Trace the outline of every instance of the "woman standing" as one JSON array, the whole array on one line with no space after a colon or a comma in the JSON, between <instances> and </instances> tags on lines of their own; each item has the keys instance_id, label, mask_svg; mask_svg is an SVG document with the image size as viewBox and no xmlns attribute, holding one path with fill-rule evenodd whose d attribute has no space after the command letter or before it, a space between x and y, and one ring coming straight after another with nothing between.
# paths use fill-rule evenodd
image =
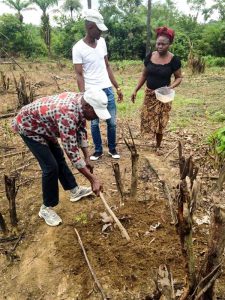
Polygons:
<instances>
[{"instance_id":1,"label":"woman standing","mask_svg":"<svg viewBox=\"0 0 225 300\"><path fill-rule=\"evenodd\" d=\"M169 47L173 42L174 36L174 32L172 29L165 27L160 27L156 29L157 38L156 43L156 51L148 53L144 61L144 68L140 79L131 97L132 102L135 102L137 92L147 80L147 86L146 88L144 102L141 113L141 133L153 133L156 138L156 150L158 154L163 137L163 132L169 120L169 113L171 109L171 103L163 103L157 100L155 94L154 90L168 85L170 88L174 88L180 84L182 80L181 69L181 63L178 57L169 51ZM174 74L174 80L171 84L171 78Z\"/></svg>"}]
</instances>

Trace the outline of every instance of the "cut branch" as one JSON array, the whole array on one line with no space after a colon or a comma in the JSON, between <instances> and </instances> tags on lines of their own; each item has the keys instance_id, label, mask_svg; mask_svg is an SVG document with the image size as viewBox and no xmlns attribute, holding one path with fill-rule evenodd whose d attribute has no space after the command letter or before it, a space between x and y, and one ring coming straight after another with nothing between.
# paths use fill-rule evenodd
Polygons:
<instances>
[{"instance_id":1,"label":"cut branch","mask_svg":"<svg viewBox=\"0 0 225 300\"><path fill-rule=\"evenodd\" d=\"M131 191L130 193L131 197L135 198L137 193L138 175L137 176L138 167L139 153L138 155L137 151L133 136L130 128L128 124L128 127L131 140L131 143L129 143L129 141L124 138L124 141L126 145L131 153L132 166Z\"/></svg>"},{"instance_id":2,"label":"cut branch","mask_svg":"<svg viewBox=\"0 0 225 300\"><path fill-rule=\"evenodd\" d=\"M115 164L112 164L113 169L116 181L117 187L118 190L121 196L121 199L123 203L124 195L124 191L123 184L121 176L120 167L118 163L113 163Z\"/></svg>"},{"instance_id":3,"label":"cut branch","mask_svg":"<svg viewBox=\"0 0 225 300\"><path fill-rule=\"evenodd\" d=\"M6 235L7 229L7 227L4 219L2 214L0 212L0 231L2 231L4 235L5 233Z\"/></svg>"},{"instance_id":4,"label":"cut branch","mask_svg":"<svg viewBox=\"0 0 225 300\"><path fill-rule=\"evenodd\" d=\"M130 238L126 230L121 223L114 213L109 206L107 202L104 197L103 193L100 192L100 197L104 204L107 210L111 216L112 217L119 228L122 234L122 236L126 238L128 242L129 240L130 242Z\"/></svg>"},{"instance_id":5,"label":"cut branch","mask_svg":"<svg viewBox=\"0 0 225 300\"><path fill-rule=\"evenodd\" d=\"M107 297L97 277L94 270L91 265L86 252L81 239L79 234L76 228L74 228L76 234L78 238L78 241L80 245L84 255L86 261L89 269L99 290L101 293L103 299L106 300L107 300Z\"/></svg>"},{"instance_id":6,"label":"cut branch","mask_svg":"<svg viewBox=\"0 0 225 300\"><path fill-rule=\"evenodd\" d=\"M17 188L16 190L16 183L15 185L16 179L15 177L9 177L6 175L4 175L5 183L5 189L7 198L9 202L9 206L10 218L12 226L14 227L16 226L18 221L16 211L16 206L15 201L18 190Z\"/></svg>"}]
</instances>

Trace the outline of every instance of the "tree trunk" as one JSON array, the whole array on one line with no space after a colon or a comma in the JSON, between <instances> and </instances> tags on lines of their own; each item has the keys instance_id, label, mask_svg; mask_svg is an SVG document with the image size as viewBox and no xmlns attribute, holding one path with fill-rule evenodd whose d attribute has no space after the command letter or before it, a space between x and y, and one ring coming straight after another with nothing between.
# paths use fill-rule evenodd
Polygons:
<instances>
[{"instance_id":1,"label":"tree trunk","mask_svg":"<svg viewBox=\"0 0 225 300\"><path fill-rule=\"evenodd\" d=\"M89 0L87 1L88 7L88 9L91 9L92 3L91 5L91 0Z\"/></svg>"},{"instance_id":2,"label":"tree trunk","mask_svg":"<svg viewBox=\"0 0 225 300\"><path fill-rule=\"evenodd\" d=\"M151 46L150 48L151 32L151 0L148 0L148 6L147 21L147 33L146 48L146 55L150 52Z\"/></svg>"}]
</instances>

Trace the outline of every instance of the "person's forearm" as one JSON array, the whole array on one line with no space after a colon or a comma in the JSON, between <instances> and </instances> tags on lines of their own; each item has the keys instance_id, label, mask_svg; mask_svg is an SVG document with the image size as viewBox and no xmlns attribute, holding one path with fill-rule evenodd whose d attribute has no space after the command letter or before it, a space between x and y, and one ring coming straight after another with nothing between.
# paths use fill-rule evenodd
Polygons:
<instances>
[{"instance_id":1,"label":"person's forearm","mask_svg":"<svg viewBox=\"0 0 225 300\"><path fill-rule=\"evenodd\" d=\"M109 64L107 67L108 74L111 82L116 89L120 88L119 87L119 86L115 78L111 68Z\"/></svg>"},{"instance_id":2,"label":"person's forearm","mask_svg":"<svg viewBox=\"0 0 225 300\"><path fill-rule=\"evenodd\" d=\"M94 181L96 181L96 178L90 171L87 167L84 167L77 170L82 174L88 179L91 184L93 184Z\"/></svg>"},{"instance_id":3,"label":"person's forearm","mask_svg":"<svg viewBox=\"0 0 225 300\"><path fill-rule=\"evenodd\" d=\"M85 159L88 159L89 158L89 154L88 147L81 147L81 149L83 153Z\"/></svg>"},{"instance_id":4,"label":"person's forearm","mask_svg":"<svg viewBox=\"0 0 225 300\"><path fill-rule=\"evenodd\" d=\"M141 87L142 87L146 80L146 79L147 78L142 75L135 89L135 92L138 92Z\"/></svg>"},{"instance_id":5,"label":"person's forearm","mask_svg":"<svg viewBox=\"0 0 225 300\"><path fill-rule=\"evenodd\" d=\"M78 88L80 92L84 92L85 90L85 86L84 79L82 75L77 74L77 82Z\"/></svg>"},{"instance_id":6,"label":"person's forearm","mask_svg":"<svg viewBox=\"0 0 225 300\"><path fill-rule=\"evenodd\" d=\"M172 84L171 83L170 88L174 88L178 86L181 82L182 80L182 78L176 78Z\"/></svg>"}]
</instances>

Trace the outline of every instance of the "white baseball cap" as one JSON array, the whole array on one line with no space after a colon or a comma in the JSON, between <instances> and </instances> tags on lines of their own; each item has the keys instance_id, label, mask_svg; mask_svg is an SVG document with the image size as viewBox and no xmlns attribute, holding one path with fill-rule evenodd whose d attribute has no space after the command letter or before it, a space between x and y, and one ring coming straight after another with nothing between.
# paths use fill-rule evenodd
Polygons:
<instances>
[{"instance_id":1,"label":"white baseball cap","mask_svg":"<svg viewBox=\"0 0 225 300\"><path fill-rule=\"evenodd\" d=\"M84 19L88 21L94 22L98 28L99 30L103 31L107 31L108 29L104 23L104 21L103 16L97 11L99 10L91 9L87 9L84 13Z\"/></svg>"},{"instance_id":2,"label":"white baseball cap","mask_svg":"<svg viewBox=\"0 0 225 300\"><path fill-rule=\"evenodd\" d=\"M107 108L108 103L108 99L104 91L103 90L93 89L87 89L89 90L85 91L83 97L86 102L93 107L94 110L96 114L99 118L104 120L112 118Z\"/></svg>"}]
</instances>

